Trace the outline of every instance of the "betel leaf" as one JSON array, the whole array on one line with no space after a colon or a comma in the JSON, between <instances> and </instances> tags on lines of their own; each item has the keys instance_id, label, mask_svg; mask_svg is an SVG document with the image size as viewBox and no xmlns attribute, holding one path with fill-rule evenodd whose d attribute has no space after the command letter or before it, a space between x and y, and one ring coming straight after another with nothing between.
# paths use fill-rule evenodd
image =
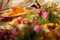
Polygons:
<instances>
[{"instance_id":1,"label":"betel leaf","mask_svg":"<svg viewBox=\"0 0 60 40\"><path fill-rule=\"evenodd\" d=\"M57 19L58 17L55 13L54 15L54 11L52 10L48 10L49 16L48 20L50 21L48 22L57 23Z\"/></svg>"},{"instance_id":2,"label":"betel leaf","mask_svg":"<svg viewBox=\"0 0 60 40\"><path fill-rule=\"evenodd\" d=\"M37 13L35 12L30 11L32 12L27 13L26 18L24 18L25 22L31 21L35 19L37 15Z\"/></svg>"},{"instance_id":3,"label":"betel leaf","mask_svg":"<svg viewBox=\"0 0 60 40\"><path fill-rule=\"evenodd\" d=\"M48 20L44 20L40 17L36 17L39 19L37 19L39 24L44 24L50 22Z\"/></svg>"}]
</instances>

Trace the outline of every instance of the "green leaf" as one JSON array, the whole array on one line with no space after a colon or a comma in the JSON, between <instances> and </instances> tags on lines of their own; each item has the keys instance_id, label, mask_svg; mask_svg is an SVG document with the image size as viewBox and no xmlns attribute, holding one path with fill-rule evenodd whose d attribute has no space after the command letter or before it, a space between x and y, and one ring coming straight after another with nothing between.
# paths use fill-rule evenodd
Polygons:
<instances>
[{"instance_id":1,"label":"green leaf","mask_svg":"<svg viewBox=\"0 0 60 40\"><path fill-rule=\"evenodd\" d=\"M39 19L37 19L39 24L44 24L50 22L48 20L44 20L40 17L36 17Z\"/></svg>"},{"instance_id":2,"label":"green leaf","mask_svg":"<svg viewBox=\"0 0 60 40\"><path fill-rule=\"evenodd\" d=\"M55 15L53 10L50 10L48 11L49 15L49 19L48 17L49 22L56 23L57 23L57 17L58 17L56 14Z\"/></svg>"}]
</instances>

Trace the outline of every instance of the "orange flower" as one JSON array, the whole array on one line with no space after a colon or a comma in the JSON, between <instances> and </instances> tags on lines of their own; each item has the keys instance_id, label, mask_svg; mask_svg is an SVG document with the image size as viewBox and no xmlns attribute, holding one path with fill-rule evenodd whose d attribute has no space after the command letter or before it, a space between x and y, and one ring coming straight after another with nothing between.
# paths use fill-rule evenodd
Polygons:
<instances>
[{"instance_id":1,"label":"orange flower","mask_svg":"<svg viewBox=\"0 0 60 40\"><path fill-rule=\"evenodd\" d=\"M12 7L12 10L15 12L19 13L24 12L24 9L21 7L17 7L19 6L15 7Z\"/></svg>"},{"instance_id":2,"label":"orange flower","mask_svg":"<svg viewBox=\"0 0 60 40\"><path fill-rule=\"evenodd\" d=\"M23 13L24 12L26 11L21 7L17 7L19 6L15 7L12 7L12 11L8 12L10 13L6 13L3 15L8 17L9 16L15 16Z\"/></svg>"}]
</instances>

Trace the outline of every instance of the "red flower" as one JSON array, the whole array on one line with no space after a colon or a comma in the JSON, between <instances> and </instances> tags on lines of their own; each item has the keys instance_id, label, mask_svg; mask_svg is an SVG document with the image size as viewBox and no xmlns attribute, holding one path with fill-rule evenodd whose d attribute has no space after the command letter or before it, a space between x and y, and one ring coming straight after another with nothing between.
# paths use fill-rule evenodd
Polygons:
<instances>
[{"instance_id":1,"label":"red flower","mask_svg":"<svg viewBox=\"0 0 60 40\"><path fill-rule=\"evenodd\" d=\"M42 15L42 11L39 13L38 14L41 18Z\"/></svg>"},{"instance_id":2,"label":"red flower","mask_svg":"<svg viewBox=\"0 0 60 40\"><path fill-rule=\"evenodd\" d=\"M13 28L12 33L16 38L19 34L19 29L17 28Z\"/></svg>"},{"instance_id":3,"label":"red flower","mask_svg":"<svg viewBox=\"0 0 60 40\"><path fill-rule=\"evenodd\" d=\"M9 39L14 40L12 39L16 40L15 39L15 36L13 35L12 35L11 30L3 29L1 30L0 28L0 40L11 40ZM13 38L12 36L13 36L14 36Z\"/></svg>"},{"instance_id":4,"label":"red flower","mask_svg":"<svg viewBox=\"0 0 60 40\"><path fill-rule=\"evenodd\" d=\"M23 24L24 22L23 18L21 17L19 21L19 23Z\"/></svg>"},{"instance_id":5,"label":"red flower","mask_svg":"<svg viewBox=\"0 0 60 40\"><path fill-rule=\"evenodd\" d=\"M48 13L45 11L41 11L41 12L37 14L41 17L43 17L41 18L45 20L48 19Z\"/></svg>"},{"instance_id":6,"label":"red flower","mask_svg":"<svg viewBox=\"0 0 60 40\"><path fill-rule=\"evenodd\" d=\"M0 20L3 19L2 15L1 17L0 15Z\"/></svg>"}]
</instances>

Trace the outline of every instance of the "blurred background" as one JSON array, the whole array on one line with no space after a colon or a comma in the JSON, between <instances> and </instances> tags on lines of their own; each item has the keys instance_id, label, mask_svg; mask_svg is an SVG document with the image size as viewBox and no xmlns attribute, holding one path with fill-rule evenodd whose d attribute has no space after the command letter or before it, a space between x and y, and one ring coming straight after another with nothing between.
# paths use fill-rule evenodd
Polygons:
<instances>
[{"instance_id":1,"label":"blurred background","mask_svg":"<svg viewBox=\"0 0 60 40\"><path fill-rule=\"evenodd\" d=\"M41 5L44 4L49 1L53 2L59 5L60 5L60 0L57 1L57 0L0 0L0 10L11 8L13 6L19 6L17 5L25 7L28 6L32 6L35 2L36 1Z\"/></svg>"}]
</instances>

